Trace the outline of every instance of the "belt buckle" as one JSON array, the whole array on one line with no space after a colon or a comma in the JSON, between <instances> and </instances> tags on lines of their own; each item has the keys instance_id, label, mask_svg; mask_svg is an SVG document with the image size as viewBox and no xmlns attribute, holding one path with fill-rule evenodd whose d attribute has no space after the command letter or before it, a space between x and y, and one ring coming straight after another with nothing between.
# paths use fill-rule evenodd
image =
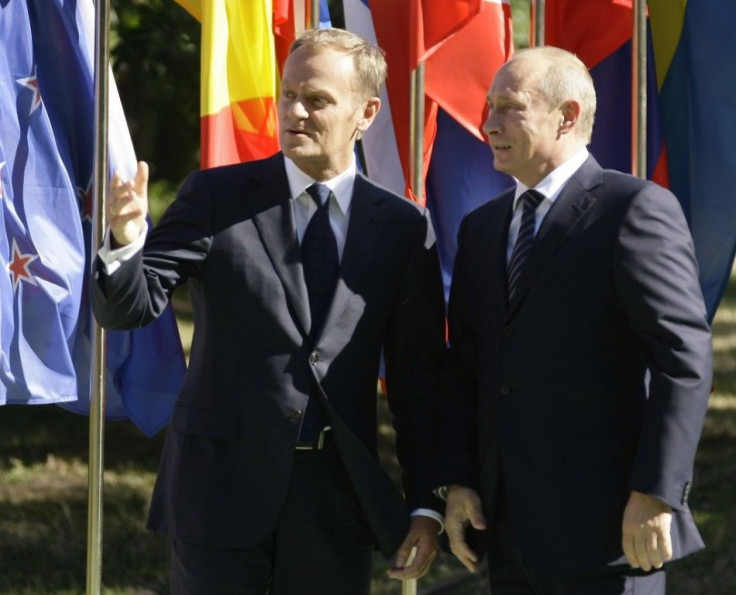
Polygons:
<instances>
[{"instance_id":1,"label":"belt buckle","mask_svg":"<svg viewBox=\"0 0 736 595\"><path fill-rule=\"evenodd\" d=\"M331 426L325 426L320 432L318 437L316 446L316 450L323 450L325 446L326 433L331 430Z\"/></svg>"},{"instance_id":2,"label":"belt buckle","mask_svg":"<svg viewBox=\"0 0 736 595\"><path fill-rule=\"evenodd\" d=\"M304 451L323 450L325 447L326 437L326 433L331 430L331 426L325 426L320 432L315 442L311 444L307 445L301 445L297 444L295 449L300 451Z\"/></svg>"}]
</instances>

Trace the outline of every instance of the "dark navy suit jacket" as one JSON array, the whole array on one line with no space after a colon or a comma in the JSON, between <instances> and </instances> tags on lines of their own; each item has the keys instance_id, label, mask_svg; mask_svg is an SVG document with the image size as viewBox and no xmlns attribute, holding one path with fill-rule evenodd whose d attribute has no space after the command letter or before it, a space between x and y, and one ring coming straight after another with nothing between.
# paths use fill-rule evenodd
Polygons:
<instances>
[{"instance_id":1,"label":"dark navy suit jacket","mask_svg":"<svg viewBox=\"0 0 736 595\"><path fill-rule=\"evenodd\" d=\"M512 527L525 562L539 572L561 577L600 572L625 562L620 542L623 511L631 489L655 496L673 506L674 557L678 558L703 547L687 505L696 450L706 410L712 375L711 337L699 284L692 241L680 205L670 192L649 182L602 168L590 156L568 183L544 219L525 264L513 302L507 299L506 258L513 189L468 214L461 227L449 308L450 347L442 387L444 428L435 484L465 484L479 488L492 529L500 489L505 489Z\"/></svg>"},{"instance_id":2,"label":"dark navy suit jacket","mask_svg":"<svg viewBox=\"0 0 736 595\"><path fill-rule=\"evenodd\" d=\"M408 526L407 508L377 462L376 388L381 354L385 359L388 396L397 432L397 453L404 472L408 508L437 507L430 490L430 457L438 362L444 347L444 305L437 253L428 213L372 183L360 175L356 178L347 236L334 300L319 337L310 342L310 313L282 154L266 160L195 172L187 179L177 198L148 237L143 251L108 277L99 268L93 291L94 312L102 325L109 328L142 327L161 313L176 287L188 280L193 304L195 328L189 366L168 431L150 513L149 527L182 541L236 548L258 543L275 527L288 485L300 424L315 380L322 388L342 459L381 549L389 556L398 547Z\"/></svg>"}]
</instances>

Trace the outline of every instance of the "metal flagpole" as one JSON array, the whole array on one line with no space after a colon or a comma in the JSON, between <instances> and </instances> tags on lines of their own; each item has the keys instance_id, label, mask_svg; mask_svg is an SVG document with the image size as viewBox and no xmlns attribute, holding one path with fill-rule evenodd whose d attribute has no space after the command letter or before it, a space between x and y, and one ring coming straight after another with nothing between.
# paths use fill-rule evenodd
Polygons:
<instances>
[{"instance_id":1,"label":"metal flagpole","mask_svg":"<svg viewBox=\"0 0 736 595\"><path fill-rule=\"evenodd\" d=\"M418 201L423 202L424 196L424 129L425 95L425 63L421 63L411 72L410 99L410 187ZM417 595L417 579L402 580L401 595ZM407 561L407 565L411 564L416 550L413 549Z\"/></svg>"},{"instance_id":2,"label":"metal flagpole","mask_svg":"<svg viewBox=\"0 0 736 595\"><path fill-rule=\"evenodd\" d=\"M533 47L543 46L545 43L545 0L531 0L530 36L530 42Z\"/></svg>"},{"instance_id":3,"label":"metal flagpole","mask_svg":"<svg viewBox=\"0 0 736 595\"><path fill-rule=\"evenodd\" d=\"M311 28L317 29L320 25L320 0L311 0L311 15L310 13L311 21Z\"/></svg>"},{"instance_id":4,"label":"metal flagpole","mask_svg":"<svg viewBox=\"0 0 736 595\"><path fill-rule=\"evenodd\" d=\"M87 563L86 590L87 595L100 595L102 582L102 542L104 447L105 379L105 358L106 352L105 331L92 319L92 352L91 381L92 401L90 407L89 438L88 499ZM95 216L93 220L90 255L94 255L99 245L105 222L105 200L108 172L108 77L110 0L95 0L94 113L94 160L93 167Z\"/></svg>"},{"instance_id":5,"label":"metal flagpole","mask_svg":"<svg viewBox=\"0 0 736 595\"><path fill-rule=\"evenodd\" d=\"M632 137L631 153L632 157L632 174L642 178L647 177L646 148L647 141L646 134L647 110L647 65L646 22L646 0L636 0L632 6L633 16L632 45L632 117L631 125Z\"/></svg>"},{"instance_id":6,"label":"metal flagpole","mask_svg":"<svg viewBox=\"0 0 736 595\"><path fill-rule=\"evenodd\" d=\"M425 65L421 62L411 74L411 96L410 101L411 105L410 122L410 186L417 199L422 203L424 194L424 181L423 176L424 166L423 157L424 138L425 74Z\"/></svg>"}]
</instances>

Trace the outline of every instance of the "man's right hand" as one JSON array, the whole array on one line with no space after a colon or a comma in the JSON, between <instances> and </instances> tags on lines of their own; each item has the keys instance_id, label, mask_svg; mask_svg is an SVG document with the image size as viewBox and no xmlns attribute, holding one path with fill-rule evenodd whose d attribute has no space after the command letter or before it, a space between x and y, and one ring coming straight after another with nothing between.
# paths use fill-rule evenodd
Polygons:
<instances>
[{"instance_id":1,"label":"man's right hand","mask_svg":"<svg viewBox=\"0 0 736 595\"><path fill-rule=\"evenodd\" d=\"M138 165L134 180L123 182L116 171L111 182L106 207L106 215L116 247L128 245L138 238L145 228L148 210L147 189L149 170L147 163L140 161Z\"/></svg>"},{"instance_id":2,"label":"man's right hand","mask_svg":"<svg viewBox=\"0 0 736 595\"><path fill-rule=\"evenodd\" d=\"M482 530L486 528L486 521L483 515L480 498L475 490L463 486L453 485L448 487L445 515L445 527L450 543L450 547L455 556L472 572L477 572L479 562L478 555L470 549L465 539L465 532L468 525L472 525L475 529Z\"/></svg>"}]
</instances>

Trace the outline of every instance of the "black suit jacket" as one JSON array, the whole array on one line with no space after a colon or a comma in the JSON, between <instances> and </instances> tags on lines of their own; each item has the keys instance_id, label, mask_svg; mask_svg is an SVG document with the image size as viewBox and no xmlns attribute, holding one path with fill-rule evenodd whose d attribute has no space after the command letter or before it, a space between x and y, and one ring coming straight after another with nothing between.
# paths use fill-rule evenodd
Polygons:
<instances>
[{"instance_id":1,"label":"black suit jacket","mask_svg":"<svg viewBox=\"0 0 736 595\"><path fill-rule=\"evenodd\" d=\"M591 156L570 180L543 221L524 268L512 303L507 299L506 252L514 193L511 189L468 215L461 226L449 308L450 346L442 388L444 399L443 449L437 464L436 484L467 484L479 488L491 526L501 490L505 489L514 533L525 561L536 570L556 577L593 573L625 562L620 542L623 511L631 489L653 495L672 505L675 559L703 546L687 506L694 460L711 386L711 337L699 284L692 242L682 211L673 195L657 185L614 171L604 171Z\"/></svg>"},{"instance_id":2,"label":"black suit jacket","mask_svg":"<svg viewBox=\"0 0 736 595\"><path fill-rule=\"evenodd\" d=\"M177 198L148 237L143 251L109 277L99 271L93 287L94 312L102 325L111 329L143 326L160 314L175 288L188 279L194 308L195 329L188 370L169 427L148 521L151 528L182 541L236 548L258 543L275 527L288 485L297 437L313 382L320 384L341 454L381 549L389 556L397 548L409 523L405 506L377 463L376 385L382 351L385 357L388 395L397 433L397 455L402 465L409 508L437 506L431 493L429 464L438 360L444 347L443 299L438 259L428 213L357 175L348 230L335 297L320 336L310 343L310 312L282 155L261 161L195 172L187 179Z\"/></svg>"}]
</instances>

